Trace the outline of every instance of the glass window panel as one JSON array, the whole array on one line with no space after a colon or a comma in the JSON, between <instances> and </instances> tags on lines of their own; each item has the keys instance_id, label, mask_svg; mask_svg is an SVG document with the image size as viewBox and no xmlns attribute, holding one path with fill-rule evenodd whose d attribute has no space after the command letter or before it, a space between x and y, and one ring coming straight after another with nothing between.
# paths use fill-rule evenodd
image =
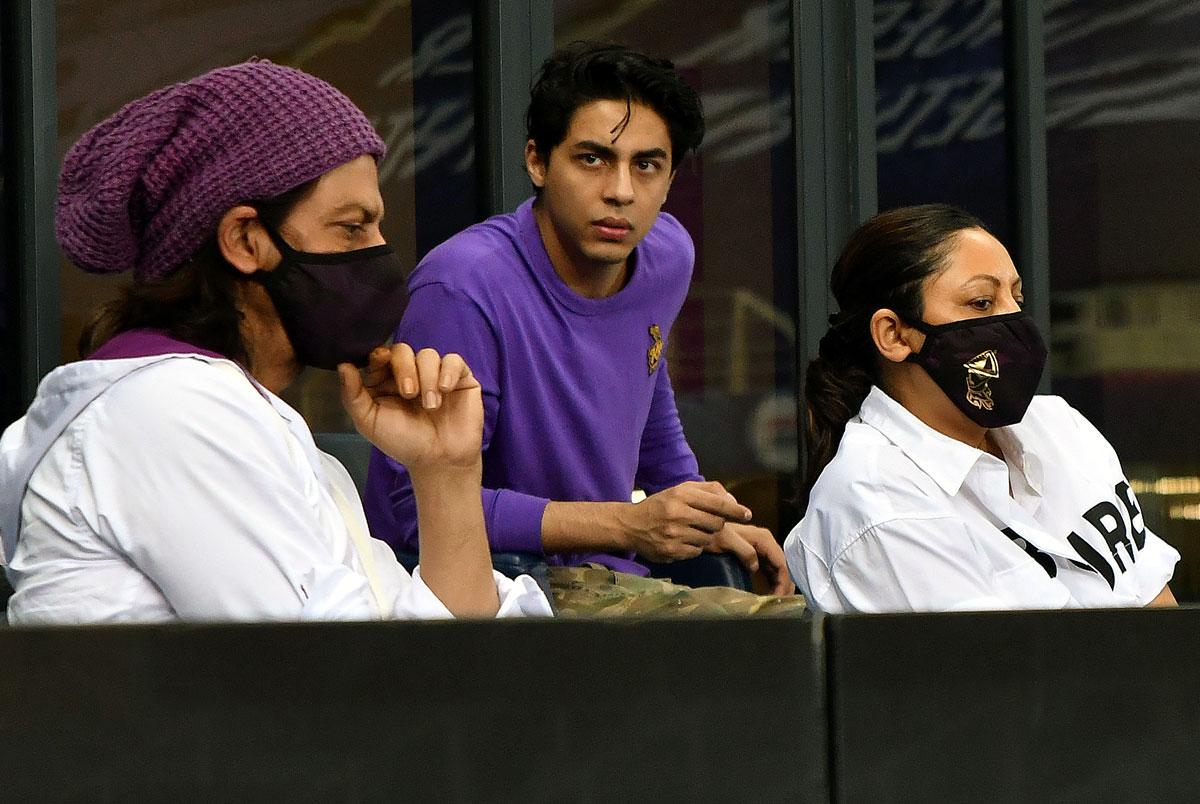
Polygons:
<instances>
[{"instance_id":1,"label":"glass window panel","mask_svg":"<svg viewBox=\"0 0 1200 804\"><path fill-rule=\"evenodd\" d=\"M126 0L60 0L58 7L58 71L60 156L86 130L127 102L165 84L190 78L208 69L258 56L312 72L341 89L366 112L390 148L379 169L387 214L382 230L410 269L431 246L477 219L473 121L472 1L464 0L414 4L367 0L202 0L190 4ZM64 360L76 359L78 335L97 302L110 298L129 275L92 277L65 263L62 270ZM314 430L347 430L350 426L338 402L335 373L308 369L284 396L305 415Z\"/></svg>"},{"instance_id":2,"label":"glass window panel","mask_svg":"<svg viewBox=\"0 0 1200 804\"><path fill-rule=\"evenodd\" d=\"M1195 394L1200 388L1200 230L1194 221L1200 198L1200 54L1200 5L1189 1L1050 0L1045 16L1053 389L1079 408L1112 442L1136 491L1148 525L1180 550L1183 557L1172 585L1179 600L1200 600L1200 455L1195 448Z\"/></svg>"},{"instance_id":3,"label":"glass window panel","mask_svg":"<svg viewBox=\"0 0 1200 804\"><path fill-rule=\"evenodd\" d=\"M1008 156L1005 135L1004 43L1000 0L949 0L933 3L910 0L877 0L874 5L879 209L886 209L919 203L944 202L958 205L977 215L1001 241L1010 242L1010 197Z\"/></svg>"},{"instance_id":4,"label":"glass window panel","mask_svg":"<svg viewBox=\"0 0 1200 804\"><path fill-rule=\"evenodd\" d=\"M792 128L791 4L787 1L706 3L702 14L687 0L630 0L624 1L559 0L555 5L555 40L560 46L582 39L613 41L671 60L702 97L708 130L699 155L680 168L665 208L683 222L695 241L697 258L691 291L668 344L668 363L685 432L706 476L726 483L756 513L756 521L778 533L798 521L793 480L797 462L795 350L797 271L794 144Z\"/></svg>"},{"instance_id":5,"label":"glass window panel","mask_svg":"<svg viewBox=\"0 0 1200 804\"><path fill-rule=\"evenodd\" d=\"M6 152L4 111L8 104L0 98L0 430L20 415L18 410L17 369L19 357L18 340L15 330L18 325L16 316L18 287L16 275L10 275L13 212L9 207L6 183L11 165L11 156ZM3 61L2 43L0 46L0 88L4 88Z\"/></svg>"}]
</instances>

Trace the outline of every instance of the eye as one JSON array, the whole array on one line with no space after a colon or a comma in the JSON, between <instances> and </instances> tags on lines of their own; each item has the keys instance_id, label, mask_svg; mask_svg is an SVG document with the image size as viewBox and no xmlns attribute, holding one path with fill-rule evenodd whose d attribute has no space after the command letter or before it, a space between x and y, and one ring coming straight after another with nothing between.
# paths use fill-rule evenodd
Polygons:
<instances>
[{"instance_id":1,"label":"eye","mask_svg":"<svg viewBox=\"0 0 1200 804\"><path fill-rule=\"evenodd\" d=\"M346 232L349 237L357 236L365 230L364 224L360 223L341 223L337 225Z\"/></svg>"},{"instance_id":2,"label":"eye","mask_svg":"<svg viewBox=\"0 0 1200 804\"><path fill-rule=\"evenodd\" d=\"M659 163L651 160L640 160L637 164L639 170L643 172L651 172L659 170Z\"/></svg>"},{"instance_id":3,"label":"eye","mask_svg":"<svg viewBox=\"0 0 1200 804\"><path fill-rule=\"evenodd\" d=\"M580 154L578 158L583 165L590 167L600 165L602 161L598 155L591 153Z\"/></svg>"},{"instance_id":4,"label":"eye","mask_svg":"<svg viewBox=\"0 0 1200 804\"><path fill-rule=\"evenodd\" d=\"M987 312L993 307L993 301L989 298L978 298L969 302L969 306L980 312Z\"/></svg>"}]
</instances>

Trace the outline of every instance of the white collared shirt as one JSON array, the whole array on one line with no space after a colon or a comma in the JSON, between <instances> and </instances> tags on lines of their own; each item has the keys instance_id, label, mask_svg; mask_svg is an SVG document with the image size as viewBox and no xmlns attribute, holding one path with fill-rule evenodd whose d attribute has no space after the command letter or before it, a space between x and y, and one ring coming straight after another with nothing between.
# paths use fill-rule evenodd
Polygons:
<instances>
[{"instance_id":1,"label":"white collared shirt","mask_svg":"<svg viewBox=\"0 0 1200 804\"><path fill-rule=\"evenodd\" d=\"M365 534L367 526L352 479L337 460L317 450L303 417L229 361L192 354L69 363L46 377L31 412L5 433L0 452L34 448L38 424L53 418L45 410L95 384L106 388L50 443L24 489L14 489L9 505L20 505L22 532L7 570L15 590L7 609L13 624L247 620L366 620L383 618L446 618L453 615L416 572L410 577L385 543L365 537L365 553L356 548L351 527ZM546 597L528 575L514 581L494 572L501 616L550 615Z\"/></svg>"},{"instance_id":2,"label":"white collared shirt","mask_svg":"<svg viewBox=\"0 0 1200 804\"><path fill-rule=\"evenodd\" d=\"M1088 421L1059 397L1036 396L1020 424L991 431L1007 460L1003 461L933 430L876 386L847 426L836 455L815 483L805 516L784 542L790 570L810 605L827 612L889 612L1119 606L1144 606L1156 597L1171 578L1180 554L1149 530L1112 447Z\"/></svg>"}]
</instances>

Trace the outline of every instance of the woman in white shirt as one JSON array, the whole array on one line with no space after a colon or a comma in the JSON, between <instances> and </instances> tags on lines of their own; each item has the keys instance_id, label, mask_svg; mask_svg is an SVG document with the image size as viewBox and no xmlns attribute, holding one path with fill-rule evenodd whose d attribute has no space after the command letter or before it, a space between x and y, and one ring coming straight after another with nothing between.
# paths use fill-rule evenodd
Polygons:
<instances>
[{"instance_id":1,"label":"woman in white shirt","mask_svg":"<svg viewBox=\"0 0 1200 804\"><path fill-rule=\"evenodd\" d=\"M403 270L378 228L383 212L376 165L385 147L361 111L329 84L297 70L257 61L213 71L134 101L83 136L65 157L55 222L60 245L75 264L94 272L134 271L134 282L86 327L81 347L86 359L60 367L45 378L28 413L0 437L0 528L13 594L7 612L13 623L215 620L353 619L550 614L546 598L527 575L512 581L492 572L480 499L482 408L479 386L460 357L399 345L377 348L403 312ZM277 395L307 365L339 370L344 405L358 431L413 474L421 530L421 565L411 578L383 543L370 539L355 487L341 464L317 450L305 421Z\"/></svg>"},{"instance_id":2,"label":"woman in white shirt","mask_svg":"<svg viewBox=\"0 0 1200 804\"><path fill-rule=\"evenodd\" d=\"M947 205L929 205L893 210L869 220L852 236L835 266L830 284L839 308L806 375L809 489L806 514L784 543L790 569L811 606L829 612L883 612L1162 605L1175 605L1168 583L1180 555L1150 530L1113 450L1100 433L1060 397L1035 396L1047 351L1032 321L1022 311L1022 282L1005 248L971 215Z\"/></svg>"}]
</instances>

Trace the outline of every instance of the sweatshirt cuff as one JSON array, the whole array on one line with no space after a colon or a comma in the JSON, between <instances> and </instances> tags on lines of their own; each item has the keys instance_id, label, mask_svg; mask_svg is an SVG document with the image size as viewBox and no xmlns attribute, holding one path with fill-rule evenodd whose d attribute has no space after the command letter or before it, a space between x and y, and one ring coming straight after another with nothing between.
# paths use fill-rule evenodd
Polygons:
<instances>
[{"instance_id":1,"label":"sweatshirt cuff","mask_svg":"<svg viewBox=\"0 0 1200 804\"><path fill-rule=\"evenodd\" d=\"M543 554L541 534L542 516L550 500L506 489L494 491L486 515L489 543L493 552L525 552Z\"/></svg>"}]
</instances>

